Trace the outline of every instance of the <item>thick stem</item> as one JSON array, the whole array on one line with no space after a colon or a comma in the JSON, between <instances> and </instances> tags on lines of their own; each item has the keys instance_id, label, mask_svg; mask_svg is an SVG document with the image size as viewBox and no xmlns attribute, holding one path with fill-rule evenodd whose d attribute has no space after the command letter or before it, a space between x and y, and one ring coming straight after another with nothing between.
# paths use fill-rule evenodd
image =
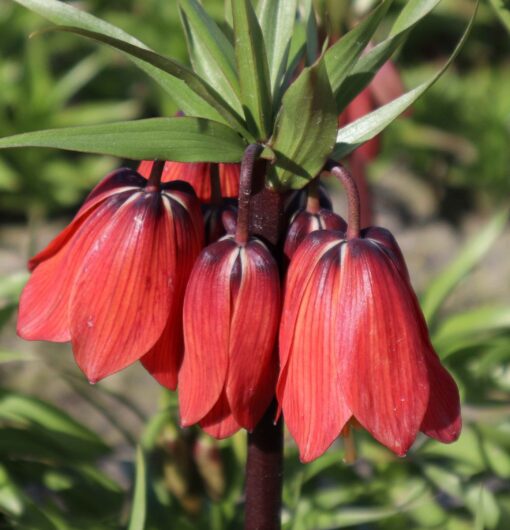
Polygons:
<instances>
[{"instance_id":1,"label":"thick stem","mask_svg":"<svg viewBox=\"0 0 510 530\"><path fill-rule=\"evenodd\" d=\"M150 174L145 190L149 192L159 191L161 186L161 178L163 170L165 165L165 161L159 160L155 160L153 163Z\"/></svg>"},{"instance_id":2,"label":"thick stem","mask_svg":"<svg viewBox=\"0 0 510 530\"><path fill-rule=\"evenodd\" d=\"M245 151L241 165L238 204L237 228L235 238L238 243L243 245L248 241L249 235L249 219L250 213L249 208L252 189L252 181L254 164L263 149L260 144L250 144Z\"/></svg>"},{"instance_id":3,"label":"thick stem","mask_svg":"<svg viewBox=\"0 0 510 530\"><path fill-rule=\"evenodd\" d=\"M251 434L248 435L248 453L246 469L246 487L245 530L279 530L281 526L280 519L283 472L283 423L281 417L275 426L274 421L276 406L275 400Z\"/></svg>"},{"instance_id":4,"label":"thick stem","mask_svg":"<svg viewBox=\"0 0 510 530\"><path fill-rule=\"evenodd\" d=\"M274 421L276 406L275 399L262 419L248 436L248 454L246 466L245 507L245 530L277 530L281 529L280 520L283 472L283 424L281 418L275 426ZM284 213L285 196L265 188L265 174L267 167L265 161L259 160L256 165L252 184L253 192L250 202L250 221L249 230L251 234L263 239L271 250L280 267L282 275L284 274L283 241L286 225Z\"/></svg>"},{"instance_id":5,"label":"thick stem","mask_svg":"<svg viewBox=\"0 0 510 530\"><path fill-rule=\"evenodd\" d=\"M359 238L360 232L360 202L359 193L355 181L353 177L346 168L335 161L330 160L326 164L324 170L337 177L344 188L347 195L348 203L348 218L347 239Z\"/></svg>"}]
</instances>

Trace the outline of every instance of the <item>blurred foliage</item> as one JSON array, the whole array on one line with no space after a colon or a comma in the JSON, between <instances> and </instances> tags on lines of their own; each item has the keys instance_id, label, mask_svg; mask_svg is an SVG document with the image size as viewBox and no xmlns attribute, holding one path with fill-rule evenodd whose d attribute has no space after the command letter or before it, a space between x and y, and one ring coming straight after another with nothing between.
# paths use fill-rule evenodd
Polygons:
<instances>
[{"instance_id":1,"label":"blurred foliage","mask_svg":"<svg viewBox=\"0 0 510 530\"><path fill-rule=\"evenodd\" d=\"M507 530L510 510L510 307L487 306L446 315L441 309L451 293L483 257L508 221L505 211L494 218L484 233L485 245L473 240L421 296L436 348L461 388L465 427L459 442L448 446L421 437L406 459L398 459L363 432L356 432L360 459L351 467L342 463L343 449L338 444L312 464L301 465L291 439L286 448L283 522L287 530L352 528L375 529ZM4 388L0 392L0 527L29 530L188 529L234 530L241 526L246 436L242 433L218 444L196 429L178 429L176 396L163 390L159 411L146 422L134 463L123 463L122 475L133 488L104 471L113 449L101 437L50 403ZM383 157L397 157L438 190L463 189L473 198L496 203L510 191L510 75L508 71L510 40L504 24L508 17L505 1L492 0L482 6L472 35L455 67L415 105L412 116L394 124L385 137ZM154 115L173 115L177 109L149 79L145 79L117 53L101 49L69 35L51 33L28 39L29 34L46 26L42 20L10 2L0 2L0 86L0 136L41 128ZM88 189L117 163L113 159L66 154L43 150L3 152L0 158L0 203L3 219L26 218L32 222L73 209ZM185 61L185 44L175 3L162 0L86 0L79 5L134 34L158 50ZM469 0L443 0L438 9L419 25L401 51L398 62L410 87L428 75L432 67L415 66L439 62L450 52L472 7ZM67 374L60 374L103 415L133 449L138 437L127 431L103 403L104 386L98 385L92 390ZM0 278L0 329L11 319L26 275L18 273ZM38 357L0 350L0 364L36 362ZM204 2L218 19L223 10L222 0ZM374 2L356 1L357 13L369 8ZM118 404L136 410L123 396Z\"/></svg>"}]
</instances>

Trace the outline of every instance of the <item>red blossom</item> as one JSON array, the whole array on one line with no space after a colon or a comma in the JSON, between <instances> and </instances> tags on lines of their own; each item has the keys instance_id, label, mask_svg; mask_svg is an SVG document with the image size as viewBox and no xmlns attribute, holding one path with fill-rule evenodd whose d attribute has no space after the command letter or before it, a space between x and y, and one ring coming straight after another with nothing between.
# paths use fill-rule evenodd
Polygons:
<instances>
[{"instance_id":1,"label":"red blossom","mask_svg":"<svg viewBox=\"0 0 510 530\"><path fill-rule=\"evenodd\" d=\"M190 187L183 183L170 183L157 187L133 170L121 169L107 176L91 193L71 223L45 249L29 261L32 274L21 296L18 323L18 334L28 340L71 341L77 363L92 383L124 368L140 358L158 380L171 388L175 388L176 372L182 352L181 309L185 286L194 260L202 247L203 229L199 204Z\"/></svg>"},{"instance_id":2,"label":"red blossom","mask_svg":"<svg viewBox=\"0 0 510 530\"><path fill-rule=\"evenodd\" d=\"M228 236L204 249L193 269L186 292L184 307L184 321L185 355L179 376L179 396L182 426L186 426L199 422L206 432L217 438L227 437L243 427L249 430L253 429L267 408L273 396L277 373L277 360L275 354L275 344L280 312L280 292L278 268L270 253L262 242L252 239L245 244L238 244L233 236Z\"/></svg>"},{"instance_id":3,"label":"red blossom","mask_svg":"<svg viewBox=\"0 0 510 530\"><path fill-rule=\"evenodd\" d=\"M441 364L431 344L426 325L398 245L389 232L379 228L370 228L362 231L361 236L346 240L341 232L321 231L312 233L295 252L288 271L280 334L280 373L277 389L277 395L290 431L299 446L301 458L305 462L315 459L325 451L350 421L355 420L380 442L399 455L405 455L419 431L446 443L456 440L461 428L459 397L455 382Z\"/></svg>"}]
</instances>

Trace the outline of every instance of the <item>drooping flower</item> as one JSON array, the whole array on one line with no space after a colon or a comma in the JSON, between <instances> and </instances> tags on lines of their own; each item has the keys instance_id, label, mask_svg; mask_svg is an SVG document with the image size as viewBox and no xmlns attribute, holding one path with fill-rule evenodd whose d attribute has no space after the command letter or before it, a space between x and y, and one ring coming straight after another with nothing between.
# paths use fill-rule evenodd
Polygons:
<instances>
[{"instance_id":1,"label":"drooping flower","mask_svg":"<svg viewBox=\"0 0 510 530\"><path fill-rule=\"evenodd\" d=\"M208 163L185 163L169 161L165 163L162 176L162 182L169 182L177 180L187 182L192 186L201 202L210 203L213 193L211 182L211 176L212 164ZM237 197L239 190L239 177L240 165L233 163L219 163L218 168L220 189L222 198L232 198ZM152 161L142 161L137 170L144 176L148 177L152 167Z\"/></svg>"},{"instance_id":2,"label":"drooping flower","mask_svg":"<svg viewBox=\"0 0 510 530\"><path fill-rule=\"evenodd\" d=\"M216 438L227 437L243 427L251 431L272 401L277 374L277 357L275 353L275 344L280 312L280 292L278 266L262 241L252 238L244 244L238 243L234 236L228 235L203 250L193 269L186 291L184 307L184 323L185 355L179 375L179 399L182 426L186 426L199 422L203 429Z\"/></svg>"},{"instance_id":3,"label":"drooping flower","mask_svg":"<svg viewBox=\"0 0 510 530\"><path fill-rule=\"evenodd\" d=\"M32 274L21 296L18 323L18 334L27 340L71 341L77 363L92 383L124 368L140 358L149 371L163 384L175 389L177 369L182 351L181 313L184 290L192 265L202 246L203 229L199 203L188 184L175 182L164 184L146 179L131 169L120 169L107 176L91 193L71 223L45 249L29 261Z\"/></svg>"},{"instance_id":4,"label":"drooping flower","mask_svg":"<svg viewBox=\"0 0 510 530\"><path fill-rule=\"evenodd\" d=\"M347 240L341 232L320 231L310 234L295 252L288 271L280 332L280 373L277 388L277 395L287 425L299 448L302 461L308 462L321 455L351 422L358 423L380 442L399 455L405 455L419 431L446 443L454 441L459 435L461 427L459 396L455 382L441 364L431 344L426 324L410 282L406 266L397 243L388 231L380 228L367 228L358 236Z\"/></svg>"}]
</instances>

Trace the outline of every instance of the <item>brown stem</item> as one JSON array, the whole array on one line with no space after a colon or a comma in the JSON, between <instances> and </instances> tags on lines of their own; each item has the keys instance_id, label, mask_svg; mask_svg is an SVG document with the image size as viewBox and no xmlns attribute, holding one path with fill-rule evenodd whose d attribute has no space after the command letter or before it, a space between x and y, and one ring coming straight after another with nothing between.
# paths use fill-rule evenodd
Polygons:
<instances>
[{"instance_id":1,"label":"brown stem","mask_svg":"<svg viewBox=\"0 0 510 530\"><path fill-rule=\"evenodd\" d=\"M150 174L145 190L149 192L155 191L159 191L161 186L161 178L163 170L165 165L165 161L159 160L155 160L153 163Z\"/></svg>"},{"instance_id":2,"label":"brown stem","mask_svg":"<svg viewBox=\"0 0 510 530\"><path fill-rule=\"evenodd\" d=\"M318 178L311 181L307 188L307 197L306 212L313 214L317 214L320 209L319 186L319 182Z\"/></svg>"},{"instance_id":3,"label":"brown stem","mask_svg":"<svg viewBox=\"0 0 510 530\"><path fill-rule=\"evenodd\" d=\"M358 238L360 234L360 201L358 189L354 179L350 173L346 168L335 161L329 160L326 164L324 170L337 177L344 188L347 195L348 203L348 226L346 235L348 239Z\"/></svg>"},{"instance_id":4,"label":"brown stem","mask_svg":"<svg viewBox=\"0 0 510 530\"><path fill-rule=\"evenodd\" d=\"M243 156L240 173L240 181L238 201L238 209L237 228L235 238L237 243L243 245L248 241L249 235L249 210L250 198L252 190L252 182L253 170L255 162L262 151L264 147L259 144L250 144L246 149Z\"/></svg>"}]
</instances>

